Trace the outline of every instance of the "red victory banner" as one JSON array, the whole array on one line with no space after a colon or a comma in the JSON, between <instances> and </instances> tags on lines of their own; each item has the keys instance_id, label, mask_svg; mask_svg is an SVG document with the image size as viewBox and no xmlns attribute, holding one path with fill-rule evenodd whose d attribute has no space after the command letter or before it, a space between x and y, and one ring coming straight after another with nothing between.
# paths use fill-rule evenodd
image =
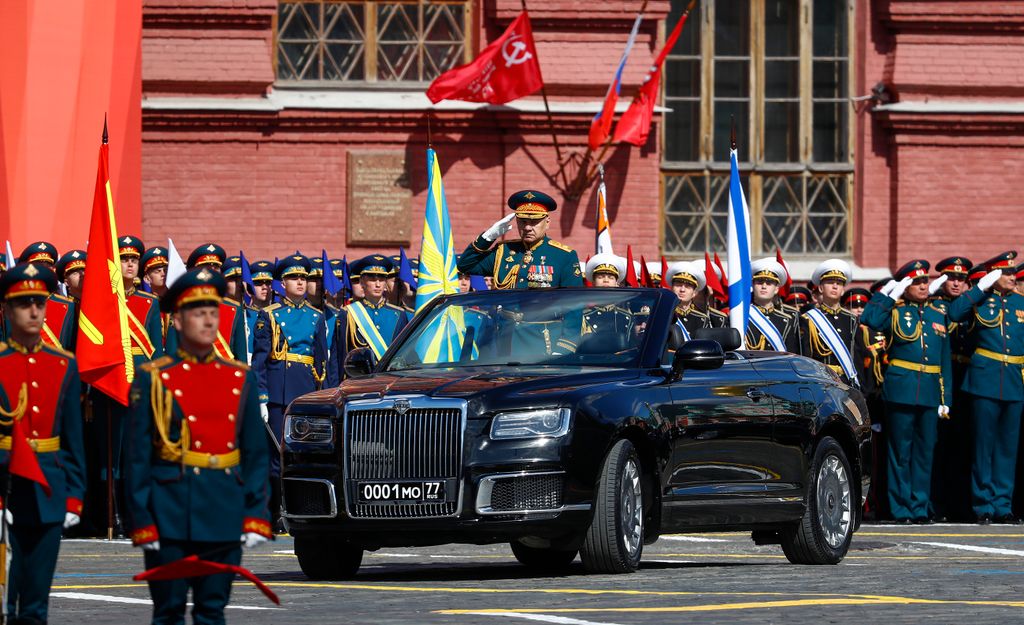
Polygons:
<instances>
[{"instance_id":1,"label":"red victory banner","mask_svg":"<svg viewBox=\"0 0 1024 625\"><path fill-rule=\"evenodd\" d=\"M448 71L436 78L425 93L433 104L446 99L495 104L502 104L532 94L544 85L527 11L523 11L512 23L501 37L486 47L474 61Z\"/></svg>"}]
</instances>

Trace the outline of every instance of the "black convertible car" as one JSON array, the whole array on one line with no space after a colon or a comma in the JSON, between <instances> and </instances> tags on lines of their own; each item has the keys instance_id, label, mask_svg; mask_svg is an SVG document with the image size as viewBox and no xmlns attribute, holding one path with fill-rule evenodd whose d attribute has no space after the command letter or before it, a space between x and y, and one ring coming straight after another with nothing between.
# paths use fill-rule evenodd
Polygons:
<instances>
[{"instance_id":1,"label":"black convertible car","mask_svg":"<svg viewBox=\"0 0 1024 625\"><path fill-rule=\"evenodd\" d=\"M750 530L758 543L780 543L790 562L812 564L838 563L847 553L870 481L870 423L863 396L817 362L787 353L739 351L739 333L730 329L708 330L685 343L674 321L675 295L664 289L577 289L472 292L439 298L417 316L377 363L368 349L355 350L346 356L347 379L341 386L300 397L288 408L283 449L283 513L303 572L314 579L339 579L356 574L364 551L387 547L509 542L516 557L526 565L546 569L566 566L578 552L586 569L596 572L631 572L639 566L643 547L667 532Z\"/></svg>"}]
</instances>

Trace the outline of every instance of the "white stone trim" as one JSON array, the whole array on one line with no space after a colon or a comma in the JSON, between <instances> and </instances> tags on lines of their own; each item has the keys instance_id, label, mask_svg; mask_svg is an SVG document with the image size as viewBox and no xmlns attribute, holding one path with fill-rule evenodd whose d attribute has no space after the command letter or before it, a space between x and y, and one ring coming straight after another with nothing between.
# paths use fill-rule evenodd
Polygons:
<instances>
[{"instance_id":1,"label":"white stone trim","mask_svg":"<svg viewBox=\"0 0 1024 625\"><path fill-rule=\"evenodd\" d=\"M878 112L905 113L936 114L962 114L966 115L979 114L1008 114L1013 115L1024 114L1024 102L1018 101L1001 101L997 102L971 101L907 101L881 105L874 107L871 111Z\"/></svg>"}]
</instances>

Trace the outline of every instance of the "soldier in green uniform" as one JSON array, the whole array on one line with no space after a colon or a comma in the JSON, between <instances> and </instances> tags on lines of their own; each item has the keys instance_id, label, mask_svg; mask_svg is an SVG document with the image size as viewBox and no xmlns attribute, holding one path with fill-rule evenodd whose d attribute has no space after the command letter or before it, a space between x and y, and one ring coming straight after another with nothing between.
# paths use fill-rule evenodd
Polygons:
<instances>
[{"instance_id":1,"label":"soldier in green uniform","mask_svg":"<svg viewBox=\"0 0 1024 625\"><path fill-rule=\"evenodd\" d=\"M1024 297L1015 292L1016 270L1013 260L1017 252L1007 252L984 263L990 271L972 288L949 304L949 317L959 323L973 316L973 327L970 335L975 347L963 384L963 389L972 396L972 419L974 448L972 471L972 506L979 524L1018 522L1011 511L1022 409L1024 405Z\"/></svg>"},{"instance_id":2,"label":"soldier in green uniform","mask_svg":"<svg viewBox=\"0 0 1024 625\"><path fill-rule=\"evenodd\" d=\"M886 409L888 437L888 497L891 513L899 523L930 523L930 496L933 460L938 420L948 418L952 401L952 372L948 331L949 323L946 312L928 302L929 262L915 259L902 267L894 274L894 279L873 296L860 320L872 329L891 331L892 339L889 349L889 366L885 375L882 393Z\"/></svg>"}]
</instances>

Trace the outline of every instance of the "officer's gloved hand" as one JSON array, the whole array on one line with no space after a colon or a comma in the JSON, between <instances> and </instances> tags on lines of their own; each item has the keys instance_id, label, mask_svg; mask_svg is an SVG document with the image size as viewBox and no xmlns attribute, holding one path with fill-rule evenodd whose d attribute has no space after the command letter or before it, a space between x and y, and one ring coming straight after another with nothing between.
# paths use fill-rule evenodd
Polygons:
<instances>
[{"instance_id":1,"label":"officer's gloved hand","mask_svg":"<svg viewBox=\"0 0 1024 625\"><path fill-rule=\"evenodd\" d=\"M12 526L14 521L13 516L9 509L4 508L2 511L5 521L8 526Z\"/></svg>"},{"instance_id":2,"label":"officer's gloved hand","mask_svg":"<svg viewBox=\"0 0 1024 625\"><path fill-rule=\"evenodd\" d=\"M950 419L950 410L948 406L944 405L940 405L937 410L938 415L940 419Z\"/></svg>"},{"instance_id":3,"label":"officer's gloved hand","mask_svg":"<svg viewBox=\"0 0 1024 625\"><path fill-rule=\"evenodd\" d=\"M912 283L914 279L910 277L906 277L901 280L893 289L889 295L892 299L897 300L901 298L905 291Z\"/></svg>"},{"instance_id":4,"label":"officer's gloved hand","mask_svg":"<svg viewBox=\"0 0 1024 625\"><path fill-rule=\"evenodd\" d=\"M159 540L154 541L137 545L144 551L160 551L160 545Z\"/></svg>"},{"instance_id":5,"label":"officer's gloved hand","mask_svg":"<svg viewBox=\"0 0 1024 625\"><path fill-rule=\"evenodd\" d=\"M929 286L929 295L932 296L936 294L941 288L944 283L948 280L948 274L944 274L939 277L931 282Z\"/></svg>"},{"instance_id":6,"label":"officer's gloved hand","mask_svg":"<svg viewBox=\"0 0 1024 625\"><path fill-rule=\"evenodd\" d=\"M892 291L896 288L897 284L895 280L890 279L880 290L881 294L892 297L891 296Z\"/></svg>"},{"instance_id":7,"label":"officer's gloved hand","mask_svg":"<svg viewBox=\"0 0 1024 625\"><path fill-rule=\"evenodd\" d=\"M260 403L260 411L262 419L266 422L270 421L269 420L269 411L267 405Z\"/></svg>"},{"instance_id":8,"label":"officer's gloved hand","mask_svg":"<svg viewBox=\"0 0 1024 625\"><path fill-rule=\"evenodd\" d=\"M511 222L516 217L515 213L511 213L495 223L489 228L483 232L481 237L489 241L494 241L500 236L510 231L512 227Z\"/></svg>"},{"instance_id":9,"label":"officer's gloved hand","mask_svg":"<svg viewBox=\"0 0 1024 625\"><path fill-rule=\"evenodd\" d=\"M996 269L989 272L978 281L977 285L982 291L986 291L993 286L1002 274L1002 269Z\"/></svg>"},{"instance_id":10,"label":"officer's gloved hand","mask_svg":"<svg viewBox=\"0 0 1024 625\"><path fill-rule=\"evenodd\" d=\"M240 540L244 548L250 549L268 541L267 538L255 532L246 532L241 535Z\"/></svg>"},{"instance_id":11,"label":"officer's gloved hand","mask_svg":"<svg viewBox=\"0 0 1024 625\"><path fill-rule=\"evenodd\" d=\"M80 523L80 516L74 513L70 512L66 512L65 518L63 524L63 529L68 529Z\"/></svg>"}]
</instances>

